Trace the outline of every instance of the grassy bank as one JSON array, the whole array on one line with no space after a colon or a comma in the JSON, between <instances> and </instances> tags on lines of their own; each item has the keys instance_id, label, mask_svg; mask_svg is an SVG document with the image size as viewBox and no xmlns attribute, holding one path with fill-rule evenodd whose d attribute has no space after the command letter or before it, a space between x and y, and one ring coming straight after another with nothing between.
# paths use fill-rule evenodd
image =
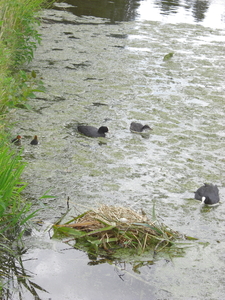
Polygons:
<instances>
[{"instance_id":1,"label":"grassy bank","mask_svg":"<svg viewBox=\"0 0 225 300\"><path fill-rule=\"evenodd\" d=\"M0 0L0 81L0 113L2 114L8 111L8 109L15 107L19 103L26 101L31 94L33 87L30 83L32 76L21 70L25 63L30 62L33 57L33 53L37 45L40 41L40 36L37 30L39 22L36 16L37 12L39 11L46 0Z\"/></svg>"},{"instance_id":2,"label":"grassy bank","mask_svg":"<svg viewBox=\"0 0 225 300\"><path fill-rule=\"evenodd\" d=\"M37 18L37 14L45 4L46 0L0 0L0 255L1 259L0 294L0 299L5 288L3 284L7 282L9 270L3 268L4 263L3 259L9 254L17 258L17 247L13 246L21 237L21 228L32 215L29 213L30 205L20 195L26 184L21 182L21 175L25 166L20 157L22 150L11 144L11 140L9 126L7 122L11 110L25 105L28 98L32 96L37 84L37 80L34 72L28 73L22 70L25 64L30 62L33 57L33 53L37 45L40 41L40 37L37 30L39 22Z\"/></svg>"}]
</instances>

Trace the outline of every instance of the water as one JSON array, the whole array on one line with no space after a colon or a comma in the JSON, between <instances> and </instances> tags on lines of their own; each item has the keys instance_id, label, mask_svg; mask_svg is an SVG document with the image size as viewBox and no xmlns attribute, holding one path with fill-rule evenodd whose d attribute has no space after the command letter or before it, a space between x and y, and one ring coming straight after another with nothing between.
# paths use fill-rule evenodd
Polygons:
<instances>
[{"instance_id":1,"label":"water","mask_svg":"<svg viewBox=\"0 0 225 300\"><path fill-rule=\"evenodd\" d=\"M179 23L198 24L202 25L206 27L215 28L219 28L224 27L225 21L225 9L223 0L204 1L198 0L194 1L190 0L176 1L152 1L146 0L141 2L139 10L138 9L140 19L144 20L155 21L160 21L160 22L177 24Z\"/></svg>"},{"instance_id":2,"label":"water","mask_svg":"<svg viewBox=\"0 0 225 300\"><path fill-rule=\"evenodd\" d=\"M97 16L72 14L69 6L60 4L60 9L44 11L41 29L43 40L30 67L42 77L47 90L46 94L38 93L37 99L30 102L32 109L28 111L22 110L16 112L17 127L14 132L23 135L24 159L30 161L23 178L29 182L26 196L34 200L35 208L42 208L38 218L43 220L46 228L48 222L53 223L66 209L66 199L70 197L70 205L77 213L102 204L128 206L136 210L143 208L150 217L154 204L158 218L173 229L197 238L183 254L177 253L167 257L160 255L154 259L148 254L141 260L147 263L135 271L129 263L103 264L91 267L85 253L73 250L65 244L52 240L42 231L34 230L31 238L27 238L26 243L30 248L25 258L38 258L24 262L25 268L35 273L33 281L48 291L39 293L41 299L149 299L223 299L225 294L223 275L225 261L224 252L224 159L223 150L225 145L224 124L224 25L222 21L223 3L218 1L200 1L209 5L204 20L190 20L194 1L190 3L190 9L184 9L185 0L165 12L158 1L141 1L124 21L117 22L116 18L106 18L103 13ZM193 192L205 182L212 182L218 185L222 204L214 208L201 208L200 202L193 200ZM93 139L82 136L74 129L79 121L97 126L108 125L110 132L106 139ZM129 126L133 119L152 126L153 130L148 138L129 132ZM219 5L221 14L220 22L213 23L210 11ZM28 144L36 133L41 143L36 148ZM38 199L49 189L48 194L56 196L51 199ZM164 56L172 51L174 55L169 61L163 61ZM148 4L155 16L146 13ZM30 299L31 295L24 291L24 299Z\"/></svg>"}]
</instances>

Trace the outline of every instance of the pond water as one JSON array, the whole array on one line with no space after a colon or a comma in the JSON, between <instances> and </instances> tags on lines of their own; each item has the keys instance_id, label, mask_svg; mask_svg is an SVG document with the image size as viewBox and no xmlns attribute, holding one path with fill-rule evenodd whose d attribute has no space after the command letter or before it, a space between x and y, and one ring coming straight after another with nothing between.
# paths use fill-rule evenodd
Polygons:
<instances>
[{"instance_id":1,"label":"pond water","mask_svg":"<svg viewBox=\"0 0 225 300\"><path fill-rule=\"evenodd\" d=\"M46 93L37 93L37 98L30 101L31 110L18 110L13 118L16 123L15 132L23 135L24 159L29 162L23 177L29 184L26 190L26 197L33 200L35 209L41 209L37 217L45 223L41 230L34 229L31 237L27 237L25 242L30 251L24 256L24 267L33 273L33 281L49 292L38 291L40 299L135 299L224 299L225 293L224 216L225 212L224 199L225 140L224 123L225 25L224 20L225 4L221 1L175 1L130 1L120 2L124 9L113 6L113 15L107 8L101 11L98 4L106 1L95 1L96 14L89 8L89 1L76 1L58 4L51 9L43 11L40 30L43 40L30 66L42 79L46 88ZM154 258L148 253L142 259L143 264L137 271L132 264L121 262L106 263L99 265L90 265L90 261L85 253L73 249L59 241L51 240L44 230L51 223L55 222L66 210L68 197L74 211L71 216L102 204L125 206L138 211L141 207L150 218L154 205L158 219L173 229L198 239L190 244L183 254L159 255ZM219 206L212 208L201 207L200 202L193 199L194 191L205 182L211 182L219 186L221 202ZM110 131L105 139L93 139L82 136L75 129L78 122L96 126L107 125ZM129 132L129 124L135 120L150 125L153 129L148 138ZM39 136L39 145L35 147L29 144L34 134ZM49 199L39 199L46 191L55 197ZM31 299L31 294L24 290L22 299ZM171 52L175 53L170 60L164 61L164 56ZM81 2L85 3L85 7L89 14L82 10Z\"/></svg>"}]
</instances>

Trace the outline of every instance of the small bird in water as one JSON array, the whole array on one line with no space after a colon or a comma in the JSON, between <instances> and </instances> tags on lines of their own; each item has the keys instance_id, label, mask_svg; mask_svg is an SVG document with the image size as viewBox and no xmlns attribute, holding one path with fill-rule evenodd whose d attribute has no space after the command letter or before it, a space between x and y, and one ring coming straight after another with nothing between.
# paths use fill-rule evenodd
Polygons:
<instances>
[{"instance_id":1,"label":"small bird in water","mask_svg":"<svg viewBox=\"0 0 225 300\"><path fill-rule=\"evenodd\" d=\"M32 145L38 145L38 142L37 135L35 135L34 138L30 143Z\"/></svg>"},{"instance_id":2,"label":"small bird in water","mask_svg":"<svg viewBox=\"0 0 225 300\"><path fill-rule=\"evenodd\" d=\"M83 125L78 125L77 129L78 129L79 132L89 137L104 137L107 135L104 133L108 132L108 128L105 126L101 126L99 129L93 126L85 125L87 126Z\"/></svg>"},{"instance_id":3,"label":"small bird in water","mask_svg":"<svg viewBox=\"0 0 225 300\"><path fill-rule=\"evenodd\" d=\"M146 132L150 130L152 130L152 128L151 128L147 125L143 125L140 123L136 122L132 122L130 125L130 131L134 132L138 132L141 133Z\"/></svg>"},{"instance_id":4,"label":"small bird in water","mask_svg":"<svg viewBox=\"0 0 225 300\"><path fill-rule=\"evenodd\" d=\"M21 138L23 138L19 135L17 135L17 137L13 139L12 140L11 142L15 145L20 146L21 144Z\"/></svg>"},{"instance_id":5,"label":"small bird in water","mask_svg":"<svg viewBox=\"0 0 225 300\"><path fill-rule=\"evenodd\" d=\"M202 201L202 204L212 205L218 203L220 200L219 195L219 191L217 185L209 184L205 183L204 186L200 187L195 193L195 199Z\"/></svg>"}]
</instances>

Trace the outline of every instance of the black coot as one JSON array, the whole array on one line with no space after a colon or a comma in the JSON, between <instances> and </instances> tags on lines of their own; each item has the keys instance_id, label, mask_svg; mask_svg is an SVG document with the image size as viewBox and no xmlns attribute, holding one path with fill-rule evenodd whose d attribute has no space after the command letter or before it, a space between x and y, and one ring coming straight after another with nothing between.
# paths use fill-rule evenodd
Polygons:
<instances>
[{"instance_id":1,"label":"black coot","mask_svg":"<svg viewBox=\"0 0 225 300\"><path fill-rule=\"evenodd\" d=\"M209 184L205 183L204 186L200 187L195 193L195 199L202 201L202 203L210 205L218 203L220 200L219 195L219 191L217 186L212 184Z\"/></svg>"},{"instance_id":2,"label":"black coot","mask_svg":"<svg viewBox=\"0 0 225 300\"><path fill-rule=\"evenodd\" d=\"M83 125L78 125L78 127L77 127L79 132L89 137L93 137L95 138L100 137L104 137L106 136L105 133L108 132L108 128L105 126L101 126L99 129L93 126L85 125L87 126Z\"/></svg>"},{"instance_id":3,"label":"black coot","mask_svg":"<svg viewBox=\"0 0 225 300\"><path fill-rule=\"evenodd\" d=\"M141 123L133 122L130 124L130 131L137 132L144 132L150 130L152 130L152 128L151 128L147 125L142 125Z\"/></svg>"}]
</instances>

